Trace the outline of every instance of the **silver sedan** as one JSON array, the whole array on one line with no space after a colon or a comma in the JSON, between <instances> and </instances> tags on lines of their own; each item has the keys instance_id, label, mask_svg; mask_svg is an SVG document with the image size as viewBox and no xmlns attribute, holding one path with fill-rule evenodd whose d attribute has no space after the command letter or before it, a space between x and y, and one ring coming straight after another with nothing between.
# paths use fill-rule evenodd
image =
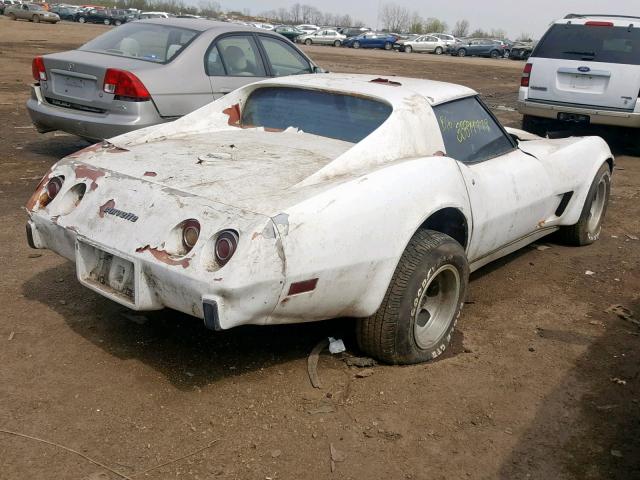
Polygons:
<instances>
[{"instance_id":1,"label":"silver sedan","mask_svg":"<svg viewBox=\"0 0 640 480\"><path fill-rule=\"evenodd\" d=\"M278 34L255 28L205 20L172 18L159 20L151 19L129 23L105 33L75 50L37 57L32 61L35 81L27 107L33 123L40 132L61 130L92 140L102 140L133 130L178 118L246 84L265 78L322 71L291 42Z\"/></svg>"},{"instance_id":2,"label":"silver sedan","mask_svg":"<svg viewBox=\"0 0 640 480\"><path fill-rule=\"evenodd\" d=\"M439 38L429 35L424 35L403 43L403 50L408 53L415 52L423 52L434 53L439 55L445 52L447 48L447 46L445 42Z\"/></svg>"}]
</instances>

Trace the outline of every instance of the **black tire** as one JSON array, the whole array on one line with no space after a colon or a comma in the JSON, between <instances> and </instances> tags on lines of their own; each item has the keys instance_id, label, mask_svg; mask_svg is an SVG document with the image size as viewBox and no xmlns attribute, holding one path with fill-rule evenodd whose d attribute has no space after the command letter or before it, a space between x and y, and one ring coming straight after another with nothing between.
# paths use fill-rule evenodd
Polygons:
<instances>
[{"instance_id":1,"label":"black tire","mask_svg":"<svg viewBox=\"0 0 640 480\"><path fill-rule=\"evenodd\" d=\"M341 46L341 42L340 40L336 40L335 42L334 40L333 46L335 47L339 47Z\"/></svg>"},{"instance_id":2,"label":"black tire","mask_svg":"<svg viewBox=\"0 0 640 480\"><path fill-rule=\"evenodd\" d=\"M37 15L33 15L32 20L33 23L40 23L40 17Z\"/></svg>"},{"instance_id":3,"label":"black tire","mask_svg":"<svg viewBox=\"0 0 640 480\"><path fill-rule=\"evenodd\" d=\"M500 57L500 52L497 50L492 50L490 53L490 57L494 59L496 59Z\"/></svg>"},{"instance_id":4,"label":"black tire","mask_svg":"<svg viewBox=\"0 0 640 480\"><path fill-rule=\"evenodd\" d=\"M122 24L121 20L116 20L113 22L115 26L120 26Z\"/></svg>"},{"instance_id":5,"label":"black tire","mask_svg":"<svg viewBox=\"0 0 640 480\"><path fill-rule=\"evenodd\" d=\"M412 47L409 45L402 47L404 48L404 52L408 53L412 53Z\"/></svg>"},{"instance_id":6,"label":"black tire","mask_svg":"<svg viewBox=\"0 0 640 480\"><path fill-rule=\"evenodd\" d=\"M16 15L12 14L9 14L9 16L10 20L15 21L17 21L17 19Z\"/></svg>"},{"instance_id":7,"label":"black tire","mask_svg":"<svg viewBox=\"0 0 640 480\"><path fill-rule=\"evenodd\" d=\"M436 49L434 51L435 54L438 55L442 55L444 52L443 48L441 47L436 47Z\"/></svg>"},{"instance_id":8,"label":"black tire","mask_svg":"<svg viewBox=\"0 0 640 480\"><path fill-rule=\"evenodd\" d=\"M561 227L558 233L558 238L564 243L576 246L582 246L591 244L598 240L601 234L602 222L607 210L611 186L611 171L609 165L605 162L600 168L596 174L588 192L580 217L577 223L573 225Z\"/></svg>"},{"instance_id":9,"label":"black tire","mask_svg":"<svg viewBox=\"0 0 640 480\"><path fill-rule=\"evenodd\" d=\"M78 23L85 23L86 21L87 20L83 17L79 17L78 19Z\"/></svg>"},{"instance_id":10,"label":"black tire","mask_svg":"<svg viewBox=\"0 0 640 480\"><path fill-rule=\"evenodd\" d=\"M360 42L358 41L354 41L353 46L353 48L357 49L360 48Z\"/></svg>"},{"instance_id":11,"label":"black tire","mask_svg":"<svg viewBox=\"0 0 640 480\"><path fill-rule=\"evenodd\" d=\"M312 45L312 43L313 43L311 39L305 39L304 43L306 44L304 45L310 46L308 45Z\"/></svg>"},{"instance_id":12,"label":"black tire","mask_svg":"<svg viewBox=\"0 0 640 480\"><path fill-rule=\"evenodd\" d=\"M466 53L466 49L462 48L457 51L457 56L460 57L465 57L467 52Z\"/></svg>"},{"instance_id":13,"label":"black tire","mask_svg":"<svg viewBox=\"0 0 640 480\"><path fill-rule=\"evenodd\" d=\"M546 137L549 130L553 123L553 121L548 119L527 115L523 115L522 125L522 129L528 132L532 133L541 137Z\"/></svg>"},{"instance_id":14,"label":"black tire","mask_svg":"<svg viewBox=\"0 0 640 480\"><path fill-rule=\"evenodd\" d=\"M110 25L111 23L109 19L104 19L103 21L104 25Z\"/></svg>"},{"instance_id":15,"label":"black tire","mask_svg":"<svg viewBox=\"0 0 640 480\"><path fill-rule=\"evenodd\" d=\"M384 50L391 50L393 46L393 44L389 42L385 42L384 46Z\"/></svg>"},{"instance_id":16,"label":"black tire","mask_svg":"<svg viewBox=\"0 0 640 480\"><path fill-rule=\"evenodd\" d=\"M464 250L460 244L445 234L429 230L419 230L410 241L399 262L378 312L371 317L359 321L357 327L357 338L359 346L363 351L381 361L393 364L414 364L434 359L444 352L451 340L451 336L461 312L468 284L469 268ZM421 305L429 300L437 304L434 317ZM455 281L458 288L453 290L446 285ZM425 337L415 332L428 332L431 327L431 335ZM429 327L431 318L437 321ZM418 323L427 321L423 326Z\"/></svg>"}]
</instances>

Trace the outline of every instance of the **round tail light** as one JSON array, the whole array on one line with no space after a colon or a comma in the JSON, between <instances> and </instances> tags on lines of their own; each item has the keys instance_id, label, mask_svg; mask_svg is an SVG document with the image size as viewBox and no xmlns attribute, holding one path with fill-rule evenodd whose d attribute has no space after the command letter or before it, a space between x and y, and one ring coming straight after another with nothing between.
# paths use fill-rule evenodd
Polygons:
<instances>
[{"instance_id":1,"label":"round tail light","mask_svg":"<svg viewBox=\"0 0 640 480\"><path fill-rule=\"evenodd\" d=\"M186 250L188 252L195 246L198 240L200 233L200 225L198 221L193 219L191 219L184 222L182 229L182 240L183 246Z\"/></svg>"},{"instance_id":2,"label":"round tail light","mask_svg":"<svg viewBox=\"0 0 640 480\"><path fill-rule=\"evenodd\" d=\"M44 207L54 200L61 190L64 182L65 178L64 176L57 176L50 179L46 185L44 191L40 197L40 201L39 202L41 207Z\"/></svg>"},{"instance_id":3,"label":"round tail light","mask_svg":"<svg viewBox=\"0 0 640 480\"><path fill-rule=\"evenodd\" d=\"M220 267L224 266L231 258L234 254L237 248L239 237L237 233L233 230L222 230L217 236L215 244L215 257L216 261Z\"/></svg>"}]
</instances>

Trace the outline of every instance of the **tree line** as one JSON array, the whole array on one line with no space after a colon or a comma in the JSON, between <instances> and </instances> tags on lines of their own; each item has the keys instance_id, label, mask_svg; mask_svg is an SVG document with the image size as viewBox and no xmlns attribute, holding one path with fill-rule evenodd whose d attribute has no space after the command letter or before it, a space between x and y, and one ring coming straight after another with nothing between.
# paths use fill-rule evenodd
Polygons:
<instances>
[{"instance_id":1,"label":"tree line","mask_svg":"<svg viewBox=\"0 0 640 480\"><path fill-rule=\"evenodd\" d=\"M318 8L304 4L296 3L289 8L281 8L269 10L261 13L260 16L275 23L290 24L296 25L299 24L311 24L320 26L325 25L362 27L365 24L361 20L352 18L350 14L336 14L328 12L321 12Z\"/></svg>"}]
</instances>

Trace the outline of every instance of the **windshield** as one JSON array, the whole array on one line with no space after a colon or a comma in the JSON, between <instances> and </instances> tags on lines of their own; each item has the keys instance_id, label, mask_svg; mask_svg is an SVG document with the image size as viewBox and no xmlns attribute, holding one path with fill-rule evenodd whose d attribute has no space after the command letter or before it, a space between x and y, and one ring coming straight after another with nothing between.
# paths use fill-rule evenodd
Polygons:
<instances>
[{"instance_id":1,"label":"windshield","mask_svg":"<svg viewBox=\"0 0 640 480\"><path fill-rule=\"evenodd\" d=\"M199 33L193 30L169 26L135 22L126 24L101 35L82 46L80 50L116 55L159 63L167 63L177 56Z\"/></svg>"},{"instance_id":2,"label":"windshield","mask_svg":"<svg viewBox=\"0 0 640 480\"><path fill-rule=\"evenodd\" d=\"M538 45L532 56L539 57L572 60L580 60L600 62L640 65L640 29L636 28L563 24L555 24L548 31Z\"/></svg>"},{"instance_id":3,"label":"windshield","mask_svg":"<svg viewBox=\"0 0 640 480\"><path fill-rule=\"evenodd\" d=\"M392 109L388 104L371 99L336 93L285 87L266 87L254 91L250 96L242 113L242 125L248 127L262 127L279 130L294 127L307 133L354 143L359 142L384 123L391 113Z\"/></svg>"}]
</instances>

